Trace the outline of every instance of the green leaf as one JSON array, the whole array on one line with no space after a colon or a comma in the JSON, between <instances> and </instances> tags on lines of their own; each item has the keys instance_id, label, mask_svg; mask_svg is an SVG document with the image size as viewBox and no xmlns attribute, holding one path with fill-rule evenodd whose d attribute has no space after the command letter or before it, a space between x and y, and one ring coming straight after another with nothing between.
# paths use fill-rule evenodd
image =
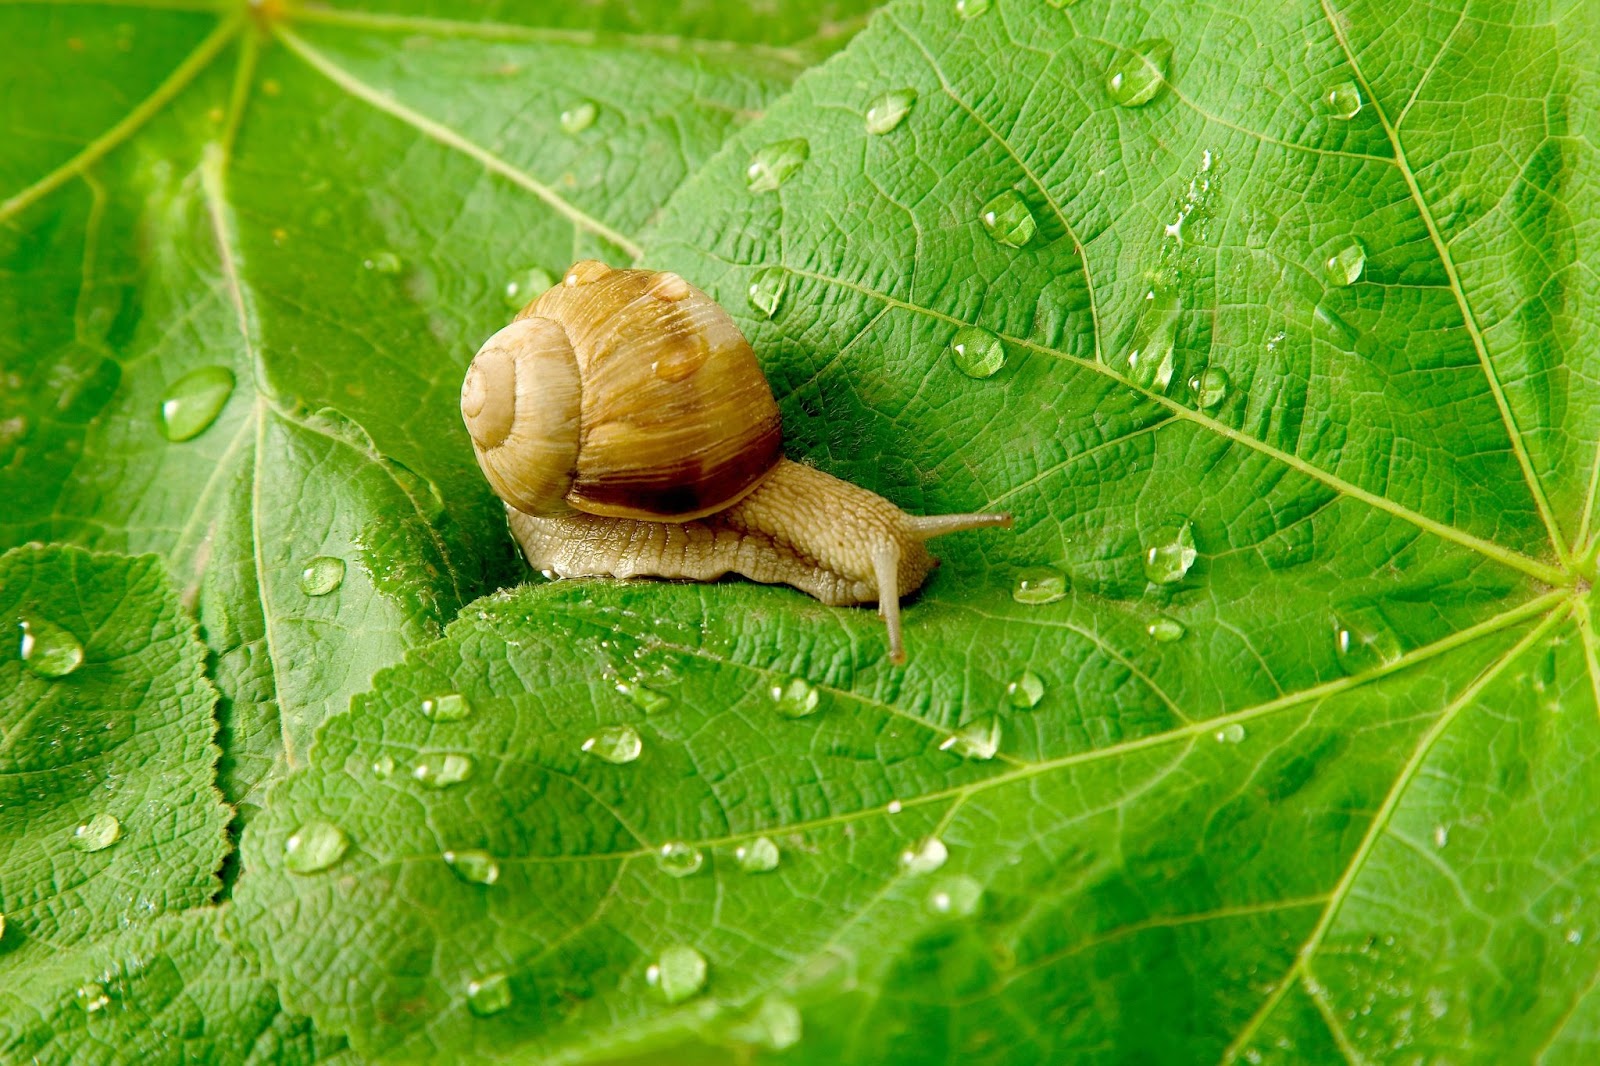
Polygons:
<instances>
[{"instance_id":1,"label":"green leaf","mask_svg":"<svg viewBox=\"0 0 1600 1066\"><path fill-rule=\"evenodd\" d=\"M1473 7L994 3L896 3L680 188L645 241L649 261L709 287L753 339L783 404L789 450L919 512L1009 507L1016 533L963 535L940 545L945 564L906 614L910 665L892 669L872 613L821 608L782 588L585 585L527 589L483 601L324 727L311 765L285 781L246 840L239 916L287 1001L371 1054L549 1061L597 1060L686 1040L787 1045L798 1009L797 1062L1517 1060L1588 1061L1600 1026L1600 932L1593 928L1600 672L1590 616L1595 547L1597 284L1597 15L1584 4L1535 18L1494 2ZM340 827L349 849L323 872L287 873L285 842L315 822ZM972 326L999 337L1006 363L985 378L964 373L946 346ZM642 754L619 765L582 750L601 728L637 731ZM886 93L908 89L916 102L897 127L869 134L864 115ZM472 776L439 790L412 776L447 752L472 756ZM446 691L472 703L469 719L434 724L416 708ZM799 676L820 692L817 712L790 718L775 703ZM442 856L470 849L493 858L498 877L466 879ZM782 852L775 871L747 873L737 854L765 836ZM511 994L494 1014L473 1010L471 988ZM706 959L705 988L677 1003L692 965Z\"/></svg>"}]
</instances>

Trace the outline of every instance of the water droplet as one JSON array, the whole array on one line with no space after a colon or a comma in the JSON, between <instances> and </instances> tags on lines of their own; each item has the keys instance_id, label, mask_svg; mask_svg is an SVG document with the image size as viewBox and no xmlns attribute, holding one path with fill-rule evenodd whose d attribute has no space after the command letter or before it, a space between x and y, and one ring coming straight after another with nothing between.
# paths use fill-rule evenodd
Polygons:
<instances>
[{"instance_id":1,"label":"water droplet","mask_svg":"<svg viewBox=\"0 0 1600 1066\"><path fill-rule=\"evenodd\" d=\"M307 596L318 597L330 594L340 587L346 572L346 564L343 559L331 556L320 556L311 560L301 572L299 579L300 588Z\"/></svg>"},{"instance_id":2,"label":"water droplet","mask_svg":"<svg viewBox=\"0 0 1600 1066\"><path fill-rule=\"evenodd\" d=\"M88 852L98 852L110 847L120 838L120 823L116 817L104 812L94 814L87 822L77 826L74 830L71 839L72 846L79 851Z\"/></svg>"},{"instance_id":3,"label":"water droplet","mask_svg":"<svg viewBox=\"0 0 1600 1066\"><path fill-rule=\"evenodd\" d=\"M939 745L940 750L948 750L962 757L978 761L991 760L998 752L1002 737L1002 724L996 715L986 715L963 726Z\"/></svg>"},{"instance_id":4,"label":"water droplet","mask_svg":"<svg viewBox=\"0 0 1600 1066\"><path fill-rule=\"evenodd\" d=\"M1197 406L1204 410L1212 409L1221 404L1226 397L1230 386L1230 380L1226 371L1219 367L1209 367L1190 380L1189 386Z\"/></svg>"},{"instance_id":5,"label":"water droplet","mask_svg":"<svg viewBox=\"0 0 1600 1066\"><path fill-rule=\"evenodd\" d=\"M581 749L610 764L625 764L636 760L642 752L642 740L638 732L629 725L603 727L581 744Z\"/></svg>"},{"instance_id":6,"label":"water droplet","mask_svg":"<svg viewBox=\"0 0 1600 1066\"><path fill-rule=\"evenodd\" d=\"M376 777L385 779L390 777L393 773L396 765L392 756L386 754L375 760L371 765L371 771Z\"/></svg>"},{"instance_id":7,"label":"water droplet","mask_svg":"<svg viewBox=\"0 0 1600 1066\"><path fill-rule=\"evenodd\" d=\"M1017 602L1029 605L1048 604L1064 598L1067 593L1067 581L1065 575L1058 570L1042 567L1034 567L1019 572L1012 593L1013 599Z\"/></svg>"},{"instance_id":8,"label":"water droplet","mask_svg":"<svg viewBox=\"0 0 1600 1066\"><path fill-rule=\"evenodd\" d=\"M1583 936L1581 930L1576 929L1572 929L1567 931L1564 938L1567 943L1573 945L1577 945L1582 942Z\"/></svg>"},{"instance_id":9,"label":"water droplet","mask_svg":"<svg viewBox=\"0 0 1600 1066\"><path fill-rule=\"evenodd\" d=\"M1006 686L1007 699L1012 706L1021 709L1030 709L1038 705L1044 695L1044 683L1038 675L1030 670L1024 672Z\"/></svg>"},{"instance_id":10,"label":"water droplet","mask_svg":"<svg viewBox=\"0 0 1600 1066\"><path fill-rule=\"evenodd\" d=\"M418 782L430 788L442 789L469 779L474 769L472 757L463 753L427 753L413 769L412 775Z\"/></svg>"},{"instance_id":11,"label":"water droplet","mask_svg":"<svg viewBox=\"0 0 1600 1066\"><path fill-rule=\"evenodd\" d=\"M758 271L753 275L747 291L747 298L750 306L764 317L770 319L775 316L780 307L788 286L789 272L781 267L767 267Z\"/></svg>"},{"instance_id":12,"label":"water droplet","mask_svg":"<svg viewBox=\"0 0 1600 1066\"><path fill-rule=\"evenodd\" d=\"M42 619L35 618L19 621L21 634L19 648L20 657L30 670L38 676L49 678L63 677L75 671L84 661L84 649L74 635L64 628Z\"/></svg>"},{"instance_id":13,"label":"water droplet","mask_svg":"<svg viewBox=\"0 0 1600 1066\"><path fill-rule=\"evenodd\" d=\"M503 294L506 305L515 309L520 309L532 300L549 289L555 284L555 280L549 272L536 267L531 267L509 278L504 287Z\"/></svg>"},{"instance_id":14,"label":"water droplet","mask_svg":"<svg viewBox=\"0 0 1600 1066\"><path fill-rule=\"evenodd\" d=\"M801 1012L791 1003L782 999L766 997L754 1014L744 1021L730 1028L729 1035L735 1040L777 1051L784 1050L798 1043L803 1031Z\"/></svg>"},{"instance_id":15,"label":"water droplet","mask_svg":"<svg viewBox=\"0 0 1600 1066\"><path fill-rule=\"evenodd\" d=\"M775 142L760 149L753 155L746 169L746 180L748 189L756 194L775 190L803 166L809 156L809 143L802 137Z\"/></svg>"},{"instance_id":16,"label":"water droplet","mask_svg":"<svg viewBox=\"0 0 1600 1066\"><path fill-rule=\"evenodd\" d=\"M1328 91L1323 98L1323 102L1329 114L1333 117L1346 120L1354 117L1362 108L1363 102L1359 89L1354 83L1348 81L1337 84Z\"/></svg>"},{"instance_id":17,"label":"water droplet","mask_svg":"<svg viewBox=\"0 0 1600 1066\"><path fill-rule=\"evenodd\" d=\"M349 839L342 830L329 822L317 820L303 824L285 840L285 866L292 872L299 874L310 874L326 869L340 860L348 849Z\"/></svg>"},{"instance_id":18,"label":"water droplet","mask_svg":"<svg viewBox=\"0 0 1600 1066\"><path fill-rule=\"evenodd\" d=\"M455 722L465 719L471 714L472 706L466 697L458 693L450 693L427 698L421 701L420 709L423 716L437 722Z\"/></svg>"},{"instance_id":19,"label":"water droplet","mask_svg":"<svg viewBox=\"0 0 1600 1066\"><path fill-rule=\"evenodd\" d=\"M1364 268L1366 255L1364 247L1360 241L1354 241L1329 258L1325 264L1330 281L1333 285L1341 287L1353 285L1361 278Z\"/></svg>"},{"instance_id":20,"label":"water droplet","mask_svg":"<svg viewBox=\"0 0 1600 1066\"><path fill-rule=\"evenodd\" d=\"M988 331L975 326L965 326L957 331L950 342L948 349L957 368L966 376L977 379L988 378L1000 370L1005 362L1005 349L999 337Z\"/></svg>"},{"instance_id":21,"label":"water droplet","mask_svg":"<svg viewBox=\"0 0 1600 1066\"><path fill-rule=\"evenodd\" d=\"M560 113L559 121L561 127L568 135L575 135L582 132L592 126L598 115L598 106L591 101L583 101Z\"/></svg>"},{"instance_id":22,"label":"water droplet","mask_svg":"<svg viewBox=\"0 0 1600 1066\"><path fill-rule=\"evenodd\" d=\"M1381 618L1357 611L1351 613L1350 618L1335 620L1335 649L1341 668L1348 674L1354 674L1392 664L1401 658L1402 652L1398 639Z\"/></svg>"},{"instance_id":23,"label":"water droplet","mask_svg":"<svg viewBox=\"0 0 1600 1066\"><path fill-rule=\"evenodd\" d=\"M983 886L973 878L965 875L952 875L941 879L931 888L927 898L928 909L935 914L959 917L969 917L977 913L980 908L983 895Z\"/></svg>"},{"instance_id":24,"label":"water droplet","mask_svg":"<svg viewBox=\"0 0 1600 1066\"><path fill-rule=\"evenodd\" d=\"M1138 43L1131 52L1122 52L1112 63L1107 72L1106 87L1113 102L1124 107L1138 107L1147 104L1157 96L1166 82L1168 65L1172 54L1172 44L1162 39L1148 39Z\"/></svg>"},{"instance_id":25,"label":"water droplet","mask_svg":"<svg viewBox=\"0 0 1600 1066\"><path fill-rule=\"evenodd\" d=\"M1447 846L1449 838L1449 830L1447 826L1441 824L1434 827L1432 836L1433 842L1436 848L1442 849Z\"/></svg>"},{"instance_id":26,"label":"water droplet","mask_svg":"<svg viewBox=\"0 0 1600 1066\"><path fill-rule=\"evenodd\" d=\"M735 856L742 870L748 873L757 873L768 872L776 868L780 861L780 852L776 843L767 837L763 836L736 847Z\"/></svg>"},{"instance_id":27,"label":"water droplet","mask_svg":"<svg viewBox=\"0 0 1600 1066\"><path fill-rule=\"evenodd\" d=\"M809 716L818 710L820 703L820 695L816 688L805 679L800 677L792 677L782 683L773 685L769 690L769 694L776 704L778 712L788 718L795 719Z\"/></svg>"},{"instance_id":28,"label":"water droplet","mask_svg":"<svg viewBox=\"0 0 1600 1066\"><path fill-rule=\"evenodd\" d=\"M674 1005L692 998L705 987L707 975L707 963L705 957L694 948L684 945L674 945L662 951L657 962L648 967L646 974L647 983L658 991L667 1004Z\"/></svg>"},{"instance_id":29,"label":"water droplet","mask_svg":"<svg viewBox=\"0 0 1600 1066\"><path fill-rule=\"evenodd\" d=\"M1171 643L1180 640L1186 633L1186 628L1180 623L1175 620L1163 617L1157 617L1146 626L1147 632L1157 643Z\"/></svg>"},{"instance_id":30,"label":"water droplet","mask_svg":"<svg viewBox=\"0 0 1600 1066\"><path fill-rule=\"evenodd\" d=\"M869 104L865 117L865 131L872 136L885 134L900 126L917 101L917 92L911 88L885 91Z\"/></svg>"},{"instance_id":31,"label":"water droplet","mask_svg":"<svg viewBox=\"0 0 1600 1066\"><path fill-rule=\"evenodd\" d=\"M973 19L982 15L989 11L992 5L992 0L956 0L955 8L959 17L965 20Z\"/></svg>"},{"instance_id":32,"label":"water droplet","mask_svg":"<svg viewBox=\"0 0 1600 1066\"><path fill-rule=\"evenodd\" d=\"M937 837L930 836L902 852L900 858L901 865L907 873L914 875L930 873L942 867L948 858L948 850L945 844Z\"/></svg>"},{"instance_id":33,"label":"water droplet","mask_svg":"<svg viewBox=\"0 0 1600 1066\"><path fill-rule=\"evenodd\" d=\"M6 924L5 915L0 912L0 940L4 939Z\"/></svg>"},{"instance_id":34,"label":"water droplet","mask_svg":"<svg viewBox=\"0 0 1600 1066\"><path fill-rule=\"evenodd\" d=\"M699 871L703 864L703 856L700 850L683 842L669 842L661 846L657 855L657 863L660 869L671 876L679 878L689 876Z\"/></svg>"},{"instance_id":35,"label":"water droplet","mask_svg":"<svg viewBox=\"0 0 1600 1066\"><path fill-rule=\"evenodd\" d=\"M399 255L389 250L380 250L362 262L364 267L381 274L392 275L400 273L404 265L403 261Z\"/></svg>"},{"instance_id":36,"label":"water droplet","mask_svg":"<svg viewBox=\"0 0 1600 1066\"><path fill-rule=\"evenodd\" d=\"M1236 744L1240 743L1246 738L1246 729L1242 724L1235 722L1227 725L1215 732L1214 737L1218 743Z\"/></svg>"},{"instance_id":37,"label":"water droplet","mask_svg":"<svg viewBox=\"0 0 1600 1066\"><path fill-rule=\"evenodd\" d=\"M493 885L498 881L500 871L497 861L487 851L476 849L459 851L447 850L442 853L442 858L456 876L463 881L476 884Z\"/></svg>"},{"instance_id":38,"label":"water droplet","mask_svg":"<svg viewBox=\"0 0 1600 1066\"><path fill-rule=\"evenodd\" d=\"M507 974L497 972L468 981L466 991L468 1005L473 1014L480 1016L489 1016L505 1010L512 1002L512 992Z\"/></svg>"},{"instance_id":39,"label":"water droplet","mask_svg":"<svg viewBox=\"0 0 1600 1066\"><path fill-rule=\"evenodd\" d=\"M890 815L895 815L900 813L903 808L902 802L898 800L891 800L885 807L886 813Z\"/></svg>"},{"instance_id":40,"label":"water droplet","mask_svg":"<svg viewBox=\"0 0 1600 1066\"><path fill-rule=\"evenodd\" d=\"M235 387L235 377L229 369L218 366L209 366L194 370L180 378L170 386L162 399L160 407L160 422L163 435L171 442L187 441L199 435L217 419Z\"/></svg>"},{"instance_id":41,"label":"water droplet","mask_svg":"<svg viewBox=\"0 0 1600 1066\"><path fill-rule=\"evenodd\" d=\"M1182 306L1175 287L1163 284L1150 288L1141 304L1139 315L1128 343L1126 362L1129 377L1136 385L1163 393L1170 382L1174 366L1175 333Z\"/></svg>"},{"instance_id":42,"label":"water droplet","mask_svg":"<svg viewBox=\"0 0 1600 1066\"><path fill-rule=\"evenodd\" d=\"M1349 352L1354 352L1360 339L1360 333L1346 322L1339 314L1320 301L1314 309L1314 319L1325 327L1335 344L1343 350Z\"/></svg>"},{"instance_id":43,"label":"water droplet","mask_svg":"<svg viewBox=\"0 0 1600 1066\"><path fill-rule=\"evenodd\" d=\"M81 986L76 990L75 997L79 1006L87 1013L95 1013L109 1005L110 999L103 985L97 982L90 982Z\"/></svg>"},{"instance_id":44,"label":"water droplet","mask_svg":"<svg viewBox=\"0 0 1600 1066\"><path fill-rule=\"evenodd\" d=\"M1005 190L992 198L980 210L980 221L991 237L999 243L1012 247L1021 247L1027 244L1035 234L1037 226L1031 211L1023 197L1016 190Z\"/></svg>"},{"instance_id":45,"label":"water droplet","mask_svg":"<svg viewBox=\"0 0 1600 1066\"><path fill-rule=\"evenodd\" d=\"M671 703L670 697L641 683L620 681L615 684L616 690L647 714L657 713L666 709Z\"/></svg>"},{"instance_id":46,"label":"water droplet","mask_svg":"<svg viewBox=\"0 0 1600 1066\"><path fill-rule=\"evenodd\" d=\"M1180 525L1162 526L1153 532L1144 549L1144 570L1149 581L1158 584L1171 584L1181 581L1189 571L1197 557L1191 522L1185 521Z\"/></svg>"}]
</instances>

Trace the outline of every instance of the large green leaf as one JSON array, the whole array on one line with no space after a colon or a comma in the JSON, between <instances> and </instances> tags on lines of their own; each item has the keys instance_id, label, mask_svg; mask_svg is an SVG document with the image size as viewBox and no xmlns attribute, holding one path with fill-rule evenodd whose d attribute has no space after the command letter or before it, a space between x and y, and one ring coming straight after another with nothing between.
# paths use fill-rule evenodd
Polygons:
<instances>
[{"instance_id":1,"label":"large green leaf","mask_svg":"<svg viewBox=\"0 0 1600 1066\"><path fill-rule=\"evenodd\" d=\"M1590 1061L1597 1037L1600 672L1591 620L1597 420L1600 19L1593 6L1054 3L896 3L680 188L645 243L650 259L712 289L748 329L783 403L790 450L919 511L1009 507L1017 532L959 536L907 618L910 665L893 669L871 612L821 609L788 590L587 585L530 589L484 601L325 727L311 765L284 782L245 843L242 926L287 999L371 1053L574 1062L685 1040L786 1045L803 1018L794 1061ZM692 946L709 964L702 994L669 1006L645 974L674 945ZM285 843L317 823L338 827L349 847L325 870L288 873ZM987 380L962 375L946 346L967 325L996 334L1007 363ZM747 167L791 139L806 140L805 161L774 190L751 192ZM602 726L636 729L643 754L614 766L582 749ZM964 759L944 741L996 714L1002 739L993 760ZM1067 595L1045 605L1018 602L1012 585L1035 565L1065 574ZM819 687L819 713L791 721L767 695L794 675ZM870 134L863 116L882 93L903 88L917 100L898 128ZM1009 189L1037 230L1002 225L1019 247L993 240L980 216ZM441 855L479 848L498 863L493 885L458 877ZM472 776L443 790L420 781L446 751L472 756ZM701 870L673 878L655 856L675 840L704 852ZM774 872L743 872L735 852L767 836L782 852ZM744 301L775 267L787 281L770 322ZM429 721L420 702L456 691L475 708L463 721ZM479 1018L467 992L500 973L505 1009ZM949 852L943 866L900 860L933 834ZM1188 528L1198 555L1170 567Z\"/></svg>"}]
</instances>

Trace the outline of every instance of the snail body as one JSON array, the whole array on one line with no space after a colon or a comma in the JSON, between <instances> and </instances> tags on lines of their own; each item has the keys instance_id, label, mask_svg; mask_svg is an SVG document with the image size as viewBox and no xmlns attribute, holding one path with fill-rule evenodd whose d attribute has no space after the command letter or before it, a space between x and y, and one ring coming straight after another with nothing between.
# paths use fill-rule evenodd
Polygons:
<instances>
[{"instance_id":1,"label":"snail body","mask_svg":"<svg viewBox=\"0 0 1600 1066\"><path fill-rule=\"evenodd\" d=\"M909 515L879 495L782 456L778 409L747 341L717 303L675 274L611 268L584 260L486 343L470 365L462 388L462 410L480 466L507 508L509 526L531 567L559 576L656 577L709 581L733 572L758 582L789 584L831 606L877 603L888 628L891 660L904 661L899 599L919 588L936 562L924 545L929 538L961 530L1011 524L1008 514Z\"/></svg>"}]
</instances>

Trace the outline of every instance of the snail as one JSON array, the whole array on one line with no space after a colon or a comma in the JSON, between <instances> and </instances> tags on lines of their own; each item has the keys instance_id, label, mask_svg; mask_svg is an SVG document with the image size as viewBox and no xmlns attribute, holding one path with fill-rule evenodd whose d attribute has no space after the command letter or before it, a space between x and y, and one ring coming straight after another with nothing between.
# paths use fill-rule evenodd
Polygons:
<instances>
[{"instance_id":1,"label":"snail","mask_svg":"<svg viewBox=\"0 0 1600 1066\"><path fill-rule=\"evenodd\" d=\"M506 507L510 528L530 566L555 577L658 577L711 581L733 572L761 583L787 583L832 606L876 603L887 627L891 662L904 662L899 599L920 587L935 563L924 542L952 532L1012 524L1009 514L910 515L876 494L782 455L779 410L752 350L727 312L676 273L615 268L590 259L573 265L559 284L538 296L478 350L462 383L461 408L479 466Z\"/></svg>"}]
</instances>

